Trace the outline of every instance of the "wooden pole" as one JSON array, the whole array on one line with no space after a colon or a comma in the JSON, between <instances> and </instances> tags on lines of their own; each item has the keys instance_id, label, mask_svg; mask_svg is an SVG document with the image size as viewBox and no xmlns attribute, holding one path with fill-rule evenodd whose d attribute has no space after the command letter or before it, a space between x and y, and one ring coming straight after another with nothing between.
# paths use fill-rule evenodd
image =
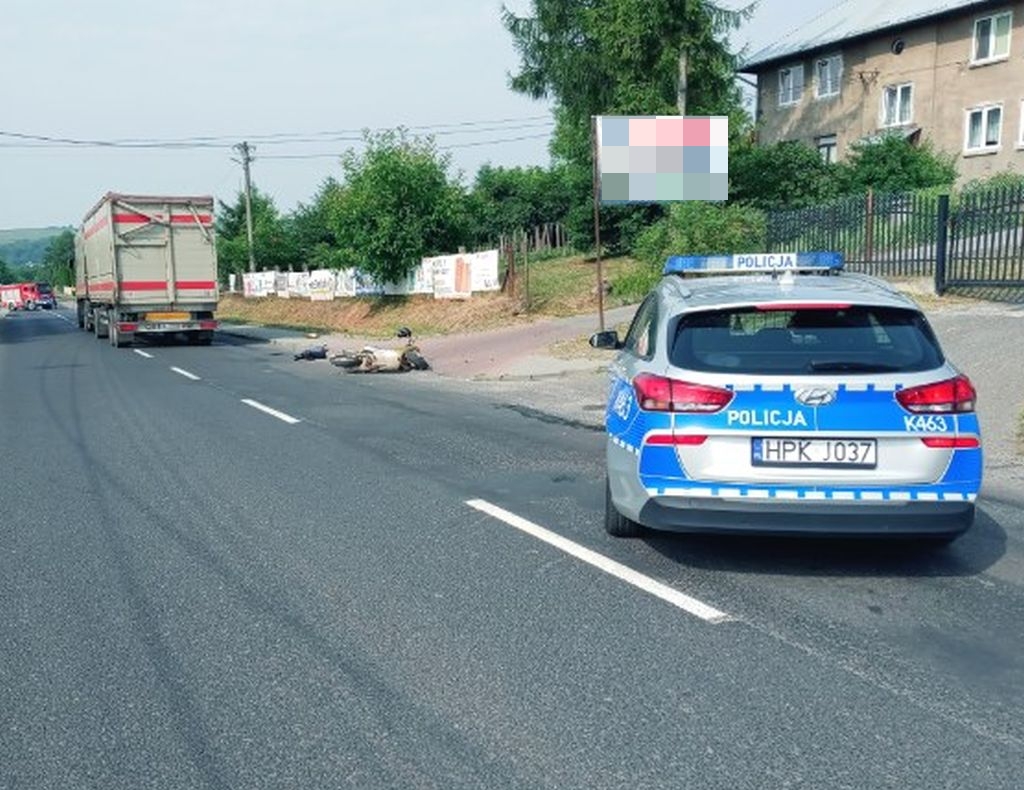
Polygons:
<instances>
[{"instance_id":1,"label":"wooden pole","mask_svg":"<svg viewBox=\"0 0 1024 790\"><path fill-rule=\"evenodd\" d=\"M599 328L602 333L605 329L604 310L604 289L603 266L601 253L600 230L600 186L598 162L597 116L592 116L592 149L594 220L595 243L597 282L597 293Z\"/></svg>"}]
</instances>

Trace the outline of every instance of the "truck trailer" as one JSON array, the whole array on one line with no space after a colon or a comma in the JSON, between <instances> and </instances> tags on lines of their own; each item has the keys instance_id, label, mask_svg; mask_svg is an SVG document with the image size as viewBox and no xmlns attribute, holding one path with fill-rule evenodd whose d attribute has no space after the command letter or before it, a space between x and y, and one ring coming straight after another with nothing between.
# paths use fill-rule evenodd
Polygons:
<instances>
[{"instance_id":1,"label":"truck trailer","mask_svg":"<svg viewBox=\"0 0 1024 790\"><path fill-rule=\"evenodd\" d=\"M210 344L218 324L214 317L218 301L217 267L212 197L145 196L108 193L87 213L75 237L75 260L77 315L79 327L109 341L113 347L130 345L136 336L185 335L191 343Z\"/></svg>"}]
</instances>

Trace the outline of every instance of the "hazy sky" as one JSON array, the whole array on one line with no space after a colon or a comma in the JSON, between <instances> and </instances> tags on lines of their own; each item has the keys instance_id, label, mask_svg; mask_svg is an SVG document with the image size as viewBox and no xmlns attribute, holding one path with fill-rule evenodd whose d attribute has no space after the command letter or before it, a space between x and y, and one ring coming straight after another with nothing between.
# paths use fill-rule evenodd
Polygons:
<instances>
[{"instance_id":1,"label":"hazy sky","mask_svg":"<svg viewBox=\"0 0 1024 790\"><path fill-rule=\"evenodd\" d=\"M499 19L501 2L490 0L182 0L169 4L99 0L3 0L0 18L0 132L84 140L218 138L204 149L107 149L81 146L29 147L12 137L0 136L0 228L76 224L105 191L178 194L211 194L230 202L242 185L241 167L232 160L231 144L249 138L256 146L253 179L285 211L310 198L325 176L339 173L336 155L355 142L322 140L324 131L357 138L359 129L404 125L434 132L439 146L450 146L455 166L470 178L480 164L513 165L546 164L550 106L510 92L506 76L517 67L517 57ZM754 49L785 33L838 0L762 0L752 22L734 38L738 46L749 43ZM304 134L316 142L274 144L271 135ZM526 11L529 0L509 0L512 10ZM324 158L274 159L269 157L326 154Z\"/></svg>"}]
</instances>

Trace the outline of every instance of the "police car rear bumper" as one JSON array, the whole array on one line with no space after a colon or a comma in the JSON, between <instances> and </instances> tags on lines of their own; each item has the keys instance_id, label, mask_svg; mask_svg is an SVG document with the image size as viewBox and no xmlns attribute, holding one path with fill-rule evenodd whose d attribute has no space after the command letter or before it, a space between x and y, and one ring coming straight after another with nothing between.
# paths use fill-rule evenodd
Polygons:
<instances>
[{"instance_id":1,"label":"police car rear bumper","mask_svg":"<svg viewBox=\"0 0 1024 790\"><path fill-rule=\"evenodd\" d=\"M934 536L956 535L968 529L974 521L975 507L973 502L908 502L897 504L802 503L754 502L749 503L684 497L652 497L642 507L636 521L651 529L676 532L750 533L774 535L899 536L929 535Z\"/></svg>"}]
</instances>

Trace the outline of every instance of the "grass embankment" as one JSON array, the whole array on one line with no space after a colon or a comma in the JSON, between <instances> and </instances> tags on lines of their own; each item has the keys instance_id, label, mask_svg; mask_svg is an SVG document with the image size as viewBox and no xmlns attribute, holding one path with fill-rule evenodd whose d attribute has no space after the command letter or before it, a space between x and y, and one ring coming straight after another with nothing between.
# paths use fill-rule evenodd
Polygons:
<instances>
[{"instance_id":1,"label":"grass embankment","mask_svg":"<svg viewBox=\"0 0 1024 790\"><path fill-rule=\"evenodd\" d=\"M438 300L428 295L348 298L340 298L326 302L314 302L307 299L251 298L228 294L222 297L217 312L218 320L321 332L342 333L371 337L391 337L398 327L407 326L418 336L424 336L485 330L541 318L572 315L596 311L596 266L578 256L530 263L528 276L520 269L516 294L498 293L477 294L467 300ZM604 261L604 277L614 288L616 281L634 273L642 265L626 257ZM606 298L606 308L627 303L635 297L629 292L621 296L611 295Z\"/></svg>"}]
</instances>

